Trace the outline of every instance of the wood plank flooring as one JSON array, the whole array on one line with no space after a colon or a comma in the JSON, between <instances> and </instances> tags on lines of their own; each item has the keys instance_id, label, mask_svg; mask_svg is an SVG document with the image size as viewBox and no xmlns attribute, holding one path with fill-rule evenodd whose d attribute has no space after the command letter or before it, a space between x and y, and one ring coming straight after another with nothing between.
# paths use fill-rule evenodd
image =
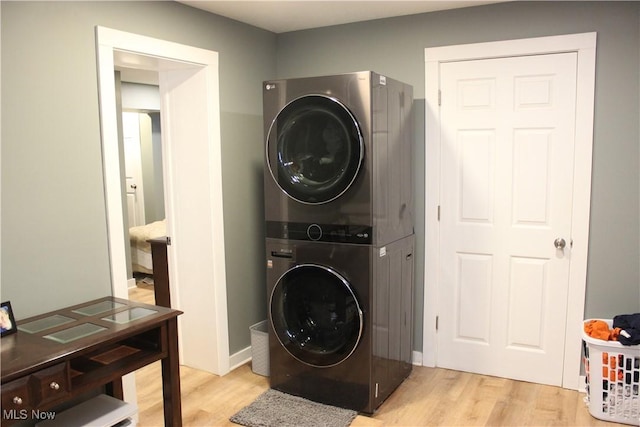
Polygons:
<instances>
[{"instance_id":1,"label":"wood plank flooring","mask_svg":"<svg viewBox=\"0 0 640 427\"><path fill-rule=\"evenodd\" d=\"M624 425L601 421L592 417L583 401L584 394L561 388L442 369L415 366L410 376L381 406L372 417L358 416L351 426L545 426L604 426L613 427ZM183 424L187 426L235 426L227 419L239 410L250 403L259 395L268 389L268 379L252 373L250 362L221 377L181 365L181 380ZM157 427L163 425L163 418L160 365L156 362L136 372L139 413L138 427ZM130 291L130 299L153 304L153 293L149 289L135 288Z\"/></svg>"}]
</instances>

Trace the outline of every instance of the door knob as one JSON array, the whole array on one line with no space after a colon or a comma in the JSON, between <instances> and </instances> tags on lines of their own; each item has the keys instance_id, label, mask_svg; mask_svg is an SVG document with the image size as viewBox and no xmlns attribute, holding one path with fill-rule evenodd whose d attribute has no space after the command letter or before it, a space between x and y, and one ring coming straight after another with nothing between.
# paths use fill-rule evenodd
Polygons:
<instances>
[{"instance_id":1,"label":"door knob","mask_svg":"<svg viewBox=\"0 0 640 427\"><path fill-rule=\"evenodd\" d=\"M558 249L564 249L566 245L566 241L562 238L556 238L554 242L554 246Z\"/></svg>"},{"instance_id":2,"label":"door knob","mask_svg":"<svg viewBox=\"0 0 640 427\"><path fill-rule=\"evenodd\" d=\"M130 187L135 190L136 188L137 190L137 185L135 184L131 184Z\"/></svg>"}]
</instances>

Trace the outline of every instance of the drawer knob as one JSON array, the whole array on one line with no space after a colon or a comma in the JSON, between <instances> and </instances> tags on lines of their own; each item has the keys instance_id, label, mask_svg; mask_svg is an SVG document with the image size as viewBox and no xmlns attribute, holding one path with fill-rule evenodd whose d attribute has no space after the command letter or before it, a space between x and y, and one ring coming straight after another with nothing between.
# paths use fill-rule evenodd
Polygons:
<instances>
[{"instance_id":1,"label":"drawer knob","mask_svg":"<svg viewBox=\"0 0 640 427\"><path fill-rule=\"evenodd\" d=\"M51 382L50 385L49 385L52 390L58 390L60 389L60 385L57 382L53 381L55 382Z\"/></svg>"},{"instance_id":2,"label":"drawer knob","mask_svg":"<svg viewBox=\"0 0 640 427\"><path fill-rule=\"evenodd\" d=\"M17 405L22 405L23 401L21 397L17 396L16 395L13 399L13 403Z\"/></svg>"}]
</instances>

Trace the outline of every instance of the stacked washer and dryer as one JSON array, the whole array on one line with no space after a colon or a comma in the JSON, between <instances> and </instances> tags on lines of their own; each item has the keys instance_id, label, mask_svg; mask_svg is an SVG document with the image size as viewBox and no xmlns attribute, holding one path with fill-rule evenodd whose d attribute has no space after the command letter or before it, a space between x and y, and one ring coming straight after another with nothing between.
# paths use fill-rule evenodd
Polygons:
<instances>
[{"instance_id":1,"label":"stacked washer and dryer","mask_svg":"<svg viewBox=\"0 0 640 427\"><path fill-rule=\"evenodd\" d=\"M412 87L397 81L368 71L332 76L266 81L263 88L266 153L265 178L266 264L269 328L270 385L274 389L323 403L371 414L410 373L412 356L414 220L412 150Z\"/></svg>"}]
</instances>

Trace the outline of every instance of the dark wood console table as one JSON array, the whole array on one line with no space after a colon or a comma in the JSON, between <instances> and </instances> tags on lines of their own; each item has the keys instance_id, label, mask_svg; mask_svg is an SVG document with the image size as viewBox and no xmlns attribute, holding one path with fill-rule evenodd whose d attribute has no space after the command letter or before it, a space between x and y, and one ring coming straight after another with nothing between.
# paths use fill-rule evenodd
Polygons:
<instances>
[{"instance_id":1,"label":"dark wood console table","mask_svg":"<svg viewBox=\"0 0 640 427\"><path fill-rule=\"evenodd\" d=\"M122 376L161 359L165 426L182 426L178 345L177 318L182 312L168 308L144 304L112 297L107 297L19 321L17 333L3 337L0 342L1 352L1 378L2 426L31 417L38 411L50 410L81 394L105 386L108 393L122 399Z\"/></svg>"}]
</instances>

